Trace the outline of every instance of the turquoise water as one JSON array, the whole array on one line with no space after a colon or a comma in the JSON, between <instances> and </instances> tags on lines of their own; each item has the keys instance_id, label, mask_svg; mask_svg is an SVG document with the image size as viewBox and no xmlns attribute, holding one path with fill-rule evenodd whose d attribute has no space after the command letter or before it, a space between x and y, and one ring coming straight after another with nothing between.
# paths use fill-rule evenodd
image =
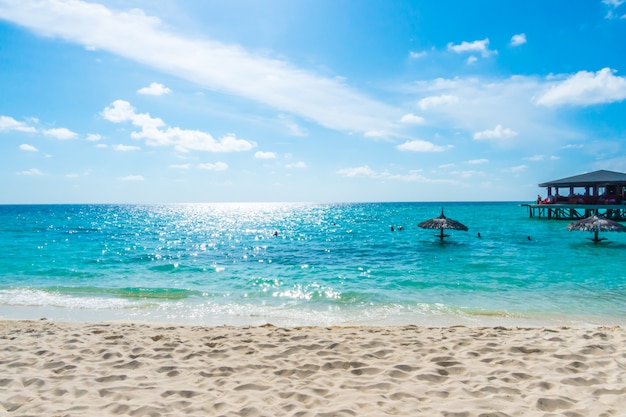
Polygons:
<instances>
[{"instance_id":1,"label":"turquoise water","mask_svg":"<svg viewBox=\"0 0 626 417\"><path fill-rule=\"evenodd\" d=\"M603 233L610 240L597 245L589 241L590 233L566 231L567 221L530 218L520 203L229 204L149 205L0 205L0 318L41 318L78 321L105 320L135 320L213 325L273 323L279 325L415 324L420 325L557 325L626 324L626 234ZM451 231L443 243L435 237L436 231L417 228L417 223L439 215L443 204L447 216L468 225L469 231Z\"/></svg>"}]
</instances>

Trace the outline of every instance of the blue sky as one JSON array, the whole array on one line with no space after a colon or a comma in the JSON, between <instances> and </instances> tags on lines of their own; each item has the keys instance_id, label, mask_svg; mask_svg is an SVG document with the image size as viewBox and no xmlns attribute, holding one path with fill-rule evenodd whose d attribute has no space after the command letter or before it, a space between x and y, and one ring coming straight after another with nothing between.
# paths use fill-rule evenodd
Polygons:
<instances>
[{"instance_id":1,"label":"blue sky","mask_svg":"<svg viewBox=\"0 0 626 417\"><path fill-rule=\"evenodd\" d=\"M533 200L540 191L537 183L600 169L626 172L626 0L548 1L456 1L268 0L158 1L0 0L0 203L138 203L296 201L304 202Z\"/></svg>"}]
</instances>

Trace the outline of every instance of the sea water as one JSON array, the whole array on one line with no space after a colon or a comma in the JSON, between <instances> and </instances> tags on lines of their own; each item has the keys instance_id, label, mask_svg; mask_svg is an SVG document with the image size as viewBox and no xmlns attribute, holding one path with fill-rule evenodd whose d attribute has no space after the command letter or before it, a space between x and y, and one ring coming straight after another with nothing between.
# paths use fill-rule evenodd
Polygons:
<instances>
[{"instance_id":1,"label":"sea water","mask_svg":"<svg viewBox=\"0 0 626 417\"><path fill-rule=\"evenodd\" d=\"M589 241L590 233L565 230L570 221L530 218L526 208L515 202L491 203L487 203L221 204L134 205L0 205L0 318L43 318L74 321L127 320L213 325L273 324L280 325L622 325L626 322L626 234L602 233L608 240L598 244ZM470 231L446 230L450 236L440 241L437 231L418 228L418 223L440 215L443 208L445 215L466 225Z\"/></svg>"}]
</instances>

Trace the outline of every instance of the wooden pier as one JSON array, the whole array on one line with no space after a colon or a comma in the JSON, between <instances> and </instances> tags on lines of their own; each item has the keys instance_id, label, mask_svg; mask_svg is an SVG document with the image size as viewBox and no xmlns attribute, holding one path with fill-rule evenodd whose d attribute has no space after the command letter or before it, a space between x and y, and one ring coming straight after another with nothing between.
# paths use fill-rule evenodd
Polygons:
<instances>
[{"instance_id":1,"label":"wooden pier","mask_svg":"<svg viewBox=\"0 0 626 417\"><path fill-rule=\"evenodd\" d=\"M603 170L596 171L551 181L539 184L539 187L545 187L548 195L545 199L538 195L536 204L522 204L528 211L530 217L553 219L577 220L596 215L617 221L626 221L626 173ZM565 189L566 193L559 193Z\"/></svg>"},{"instance_id":2,"label":"wooden pier","mask_svg":"<svg viewBox=\"0 0 626 417\"><path fill-rule=\"evenodd\" d=\"M626 221L626 205L575 204L522 204L523 207L527 207L528 212L530 217L546 218L551 219L576 220L585 218L590 216L596 214L609 219L617 221Z\"/></svg>"}]
</instances>

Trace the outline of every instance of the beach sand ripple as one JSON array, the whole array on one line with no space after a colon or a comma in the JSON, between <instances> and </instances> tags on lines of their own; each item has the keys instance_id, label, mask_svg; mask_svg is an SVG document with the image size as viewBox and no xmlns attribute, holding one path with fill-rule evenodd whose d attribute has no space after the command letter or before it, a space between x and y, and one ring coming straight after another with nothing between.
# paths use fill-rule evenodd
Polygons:
<instances>
[{"instance_id":1,"label":"beach sand ripple","mask_svg":"<svg viewBox=\"0 0 626 417\"><path fill-rule=\"evenodd\" d=\"M0 415L15 416L293 416L432 416L461 417L568 416L613 416L626 415L626 332L621 328L481 328L461 327L431 328L411 326L393 327L235 327L169 326L137 323L59 323L47 321L0 321Z\"/></svg>"}]
</instances>

